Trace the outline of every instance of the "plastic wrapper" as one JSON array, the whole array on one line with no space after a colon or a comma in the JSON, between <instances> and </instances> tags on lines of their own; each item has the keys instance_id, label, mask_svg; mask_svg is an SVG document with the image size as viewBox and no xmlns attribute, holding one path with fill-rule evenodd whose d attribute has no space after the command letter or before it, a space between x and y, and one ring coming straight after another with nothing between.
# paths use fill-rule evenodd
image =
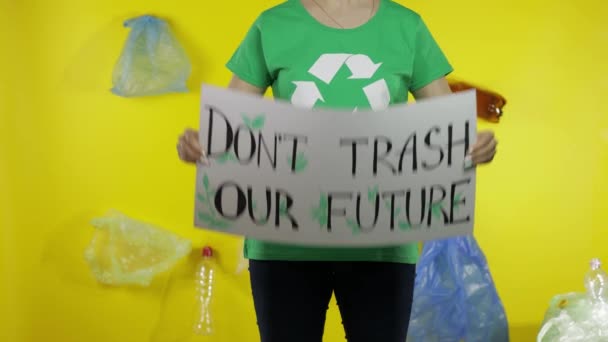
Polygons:
<instances>
[{"instance_id":1,"label":"plastic wrapper","mask_svg":"<svg viewBox=\"0 0 608 342\"><path fill-rule=\"evenodd\" d=\"M586 293L570 293L553 297L546 312L543 324L537 338L537 342L608 342L608 274L602 269L599 259L592 259L591 268L584 278Z\"/></svg>"},{"instance_id":2,"label":"plastic wrapper","mask_svg":"<svg viewBox=\"0 0 608 342\"><path fill-rule=\"evenodd\" d=\"M150 284L154 276L170 269L182 258L191 252L191 242L172 233L150 224L132 219L116 211L112 211L105 216L93 219L92 224L95 229L93 237L85 252L85 258L93 274L99 282L110 285L135 285L146 286Z\"/></svg>"},{"instance_id":3,"label":"plastic wrapper","mask_svg":"<svg viewBox=\"0 0 608 342\"><path fill-rule=\"evenodd\" d=\"M448 239L425 242L417 268L413 305L408 336L408 342L475 342L482 341L509 342L507 318L502 304L495 288L485 257L473 236L464 236Z\"/></svg>"},{"instance_id":4,"label":"plastic wrapper","mask_svg":"<svg viewBox=\"0 0 608 342\"><path fill-rule=\"evenodd\" d=\"M127 97L145 96L188 91L186 83L191 71L191 65L184 50L171 31L169 25L162 19L147 15L127 20L124 25L131 29L121 55L114 69L113 76L113 85L112 92L117 95Z\"/></svg>"},{"instance_id":5,"label":"plastic wrapper","mask_svg":"<svg viewBox=\"0 0 608 342\"><path fill-rule=\"evenodd\" d=\"M570 293L556 296L551 300L549 308L546 313L545 318L537 339L538 342L608 342L608 304L600 303L592 303L587 295L583 293Z\"/></svg>"}]
</instances>

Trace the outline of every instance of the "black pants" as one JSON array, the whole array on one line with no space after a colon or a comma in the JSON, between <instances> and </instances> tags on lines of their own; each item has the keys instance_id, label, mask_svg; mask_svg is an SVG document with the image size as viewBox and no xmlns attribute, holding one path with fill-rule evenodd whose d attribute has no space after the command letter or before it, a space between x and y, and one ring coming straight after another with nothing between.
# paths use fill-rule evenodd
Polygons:
<instances>
[{"instance_id":1,"label":"black pants","mask_svg":"<svg viewBox=\"0 0 608 342\"><path fill-rule=\"evenodd\" d=\"M257 319L262 342L321 342L323 334L327 308L333 292L335 292L348 342L405 342L410 317L415 275L415 265L394 263L366 262L314 262L262 261L250 260L250 276Z\"/></svg>"}]
</instances>

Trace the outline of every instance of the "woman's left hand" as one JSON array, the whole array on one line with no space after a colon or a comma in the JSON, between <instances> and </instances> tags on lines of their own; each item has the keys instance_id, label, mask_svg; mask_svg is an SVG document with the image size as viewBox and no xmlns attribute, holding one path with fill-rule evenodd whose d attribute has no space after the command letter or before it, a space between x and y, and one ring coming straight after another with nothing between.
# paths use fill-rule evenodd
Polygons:
<instances>
[{"instance_id":1,"label":"woman's left hand","mask_svg":"<svg viewBox=\"0 0 608 342\"><path fill-rule=\"evenodd\" d=\"M477 142L472 146L469 154L472 160L473 165L485 164L492 161L496 153L497 140L496 140L493 131L483 131L478 133L477 138Z\"/></svg>"}]
</instances>

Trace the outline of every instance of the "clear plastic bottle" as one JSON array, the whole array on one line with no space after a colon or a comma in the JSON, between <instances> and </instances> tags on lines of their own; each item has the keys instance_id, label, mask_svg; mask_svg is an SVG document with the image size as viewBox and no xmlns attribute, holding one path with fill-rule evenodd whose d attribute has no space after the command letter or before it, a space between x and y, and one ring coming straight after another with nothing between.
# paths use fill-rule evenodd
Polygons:
<instances>
[{"instance_id":1,"label":"clear plastic bottle","mask_svg":"<svg viewBox=\"0 0 608 342\"><path fill-rule=\"evenodd\" d=\"M211 309L211 305L213 294L214 279L215 275L213 256L213 251L211 247L205 246L202 251L202 258L198 264L196 270L196 290L197 300L196 315L194 329L194 333L200 335L209 335L213 334L213 323Z\"/></svg>"},{"instance_id":2,"label":"clear plastic bottle","mask_svg":"<svg viewBox=\"0 0 608 342\"><path fill-rule=\"evenodd\" d=\"M590 270L585 277L585 286L588 294L592 302L597 303L601 303L608 304L608 274L601 268L601 264L600 260L596 258L591 260L590 265L591 269Z\"/></svg>"}]
</instances>

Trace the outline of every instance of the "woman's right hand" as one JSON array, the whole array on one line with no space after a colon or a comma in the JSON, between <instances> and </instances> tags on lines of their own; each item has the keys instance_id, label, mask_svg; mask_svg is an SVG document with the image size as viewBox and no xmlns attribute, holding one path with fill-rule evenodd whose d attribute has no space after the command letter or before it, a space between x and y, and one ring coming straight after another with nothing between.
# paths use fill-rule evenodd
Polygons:
<instances>
[{"instance_id":1,"label":"woman's right hand","mask_svg":"<svg viewBox=\"0 0 608 342\"><path fill-rule=\"evenodd\" d=\"M182 161L190 163L194 163L201 162L207 164L206 155L199 142L198 131L190 129L186 129L183 134L179 137L177 145L177 149L179 157Z\"/></svg>"}]
</instances>

